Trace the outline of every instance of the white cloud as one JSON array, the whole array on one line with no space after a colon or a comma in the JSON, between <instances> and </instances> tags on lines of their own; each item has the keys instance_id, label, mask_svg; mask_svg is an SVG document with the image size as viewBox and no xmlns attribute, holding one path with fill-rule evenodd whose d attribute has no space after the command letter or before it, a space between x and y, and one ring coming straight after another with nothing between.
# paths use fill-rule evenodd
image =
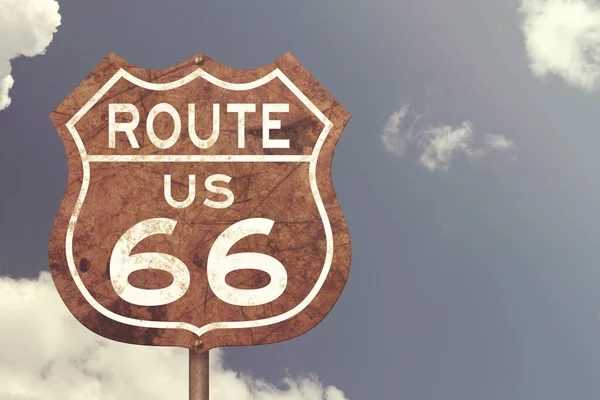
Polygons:
<instances>
[{"instance_id":1,"label":"white cloud","mask_svg":"<svg viewBox=\"0 0 600 400\"><path fill-rule=\"evenodd\" d=\"M600 3L594 0L521 0L519 10L523 18L522 25L526 49L530 62L530 67L534 75L541 79L553 75L561 78L570 85L588 90L592 90L598 87L600 74Z\"/></svg>"},{"instance_id":2,"label":"white cloud","mask_svg":"<svg viewBox=\"0 0 600 400\"><path fill-rule=\"evenodd\" d=\"M78 323L66 308L57 293L49 273L43 272L37 280L14 279L0 276L0 400L39 400L164 399L175 400L188 398L187 349L139 346L114 342L94 334ZM315 376L299 377L288 377L282 382L285 387L281 388L250 376L233 371L224 365L222 350L211 350L211 398L245 400L348 400L340 390L331 386L323 386Z\"/></svg>"},{"instance_id":3,"label":"white cloud","mask_svg":"<svg viewBox=\"0 0 600 400\"><path fill-rule=\"evenodd\" d=\"M438 169L443 170L449 169L450 163L454 155L461 152L468 156L471 159L478 158L483 156L483 150L473 148L473 138L472 123L468 121L463 121L462 125L458 127L444 126L435 127L424 130L419 140L419 144L422 149L422 153L419 159L421 163L431 171Z\"/></svg>"},{"instance_id":4,"label":"white cloud","mask_svg":"<svg viewBox=\"0 0 600 400\"><path fill-rule=\"evenodd\" d=\"M22 55L30 57L43 54L50 43L61 21L58 3L54 0L0 0L0 47L0 110L4 109L10 105L9 91L13 84L10 60Z\"/></svg>"},{"instance_id":5,"label":"white cloud","mask_svg":"<svg viewBox=\"0 0 600 400\"><path fill-rule=\"evenodd\" d=\"M497 135L487 134L485 142L487 147L493 149L500 151L506 151L516 149L514 142L505 138L505 137L501 135Z\"/></svg>"},{"instance_id":6,"label":"white cloud","mask_svg":"<svg viewBox=\"0 0 600 400\"><path fill-rule=\"evenodd\" d=\"M424 113L416 115L405 102L400 108L389 117L381 135L381 139L386 150L397 156L403 156L411 144L415 144L421 151L419 159L420 163L431 171L439 170L443 171L448 170L453 160L460 154L464 155L471 161L484 157L491 151L507 151L516 149L514 142L501 135L486 135L484 147L477 147L474 140L473 125L470 121L464 120L460 126L442 125L430 126L419 129L415 128ZM410 120L410 125L408 129L403 129L406 120Z\"/></svg>"},{"instance_id":7,"label":"white cloud","mask_svg":"<svg viewBox=\"0 0 600 400\"><path fill-rule=\"evenodd\" d=\"M415 117L407 131L402 131L402 124L410 111L408 104L403 104L398 111L394 112L389 118L383 129L383 133L381 137L383 144L388 151L398 156L402 156L406 151L407 146L414 136L413 129L415 125L424 114L418 115Z\"/></svg>"}]
</instances>

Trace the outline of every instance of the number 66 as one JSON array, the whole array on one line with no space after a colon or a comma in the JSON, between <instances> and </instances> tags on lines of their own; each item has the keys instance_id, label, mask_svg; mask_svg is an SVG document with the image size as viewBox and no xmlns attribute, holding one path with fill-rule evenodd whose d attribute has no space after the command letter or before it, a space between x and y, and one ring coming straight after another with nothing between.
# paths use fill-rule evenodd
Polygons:
<instances>
[{"instance_id":1,"label":"number 66","mask_svg":"<svg viewBox=\"0 0 600 400\"><path fill-rule=\"evenodd\" d=\"M150 252L131 255L132 249L145 238L159 234L171 235L178 221L167 218L152 218L137 223L121 236L112 251L109 270L113 287L122 299L132 304L143 306L156 306L169 304L181 298L188 290L190 283L190 273L185 263L173 256L162 253ZM208 282L211 289L220 300L233 305L242 306L252 306L265 304L274 301L284 292L287 285L287 273L284 266L276 259L266 254L249 252L226 255L234 244L244 237L255 234L269 234L274 224L273 220L262 218L249 218L235 223L219 235L208 254L207 265ZM127 280L131 273L149 268L159 269L170 273L173 277L173 283L164 289L143 289L134 287ZM257 289L238 289L227 284L225 277L231 272L242 269L253 269L265 272L272 278L267 286Z\"/></svg>"}]
</instances>

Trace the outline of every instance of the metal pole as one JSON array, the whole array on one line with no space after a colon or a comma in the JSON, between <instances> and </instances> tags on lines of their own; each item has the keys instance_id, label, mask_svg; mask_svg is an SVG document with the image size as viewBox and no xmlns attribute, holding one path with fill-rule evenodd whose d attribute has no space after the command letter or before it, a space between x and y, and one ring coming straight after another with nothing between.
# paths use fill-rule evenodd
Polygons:
<instances>
[{"instance_id":1,"label":"metal pole","mask_svg":"<svg viewBox=\"0 0 600 400\"><path fill-rule=\"evenodd\" d=\"M189 350L189 400L209 400L209 350L202 353L193 350Z\"/></svg>"}]
</instances>

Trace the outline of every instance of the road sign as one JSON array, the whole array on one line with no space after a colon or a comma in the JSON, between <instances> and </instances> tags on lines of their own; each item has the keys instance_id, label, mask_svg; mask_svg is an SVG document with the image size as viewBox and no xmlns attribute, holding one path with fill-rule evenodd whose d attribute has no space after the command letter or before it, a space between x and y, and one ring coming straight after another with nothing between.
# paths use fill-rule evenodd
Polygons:
<instances>
[{"instance_id":1,"label":"road sign","mask_svg":"<svg viewBox=\"0 0 600 400\"><path fill-rule=\"evenodd\" d=\"M59 294L74 316L89 329L105 337L132 344L178 346L201 352L220 346L265 344L289 339L308 331L324 318L339 297L349 274L351 246L346 224L332 184L331 165L336 143L350 115L289 53L269 65L251 70L235 70L199 54L176 66L161 70L142 69L111 54L50 114L64 144L69 166L68 184L52 232L49 248L50 269Z\"/></svg>"}]
</instances>

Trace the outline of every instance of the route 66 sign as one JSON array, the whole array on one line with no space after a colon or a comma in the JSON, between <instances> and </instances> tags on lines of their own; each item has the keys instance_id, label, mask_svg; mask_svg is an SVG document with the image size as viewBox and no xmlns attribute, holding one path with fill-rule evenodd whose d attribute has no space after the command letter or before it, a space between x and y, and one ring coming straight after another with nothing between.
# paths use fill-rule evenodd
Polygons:
<instances>
[{"instance_id":1,"label":"route 66 sign","mask_svg":"<svg viewBox=\"0 0 600 400\"><path fill-rule=\"evenodd\" d=\"M49 115L65 146L69 168L68 185L53 227L49 248L50 267L57 290L73 315L87 328L107 338L132 344L178 346L203 351L217 346L266 344L295 337L314 327L330 311L344 287L349 272L351 247L345 221L333 188L331 170L334 147L350 115L289 53L267 66L251 70L234 70L199 54L177 66L161 70L141 69L111 54Z\"/></svg>"}]
</instances>

